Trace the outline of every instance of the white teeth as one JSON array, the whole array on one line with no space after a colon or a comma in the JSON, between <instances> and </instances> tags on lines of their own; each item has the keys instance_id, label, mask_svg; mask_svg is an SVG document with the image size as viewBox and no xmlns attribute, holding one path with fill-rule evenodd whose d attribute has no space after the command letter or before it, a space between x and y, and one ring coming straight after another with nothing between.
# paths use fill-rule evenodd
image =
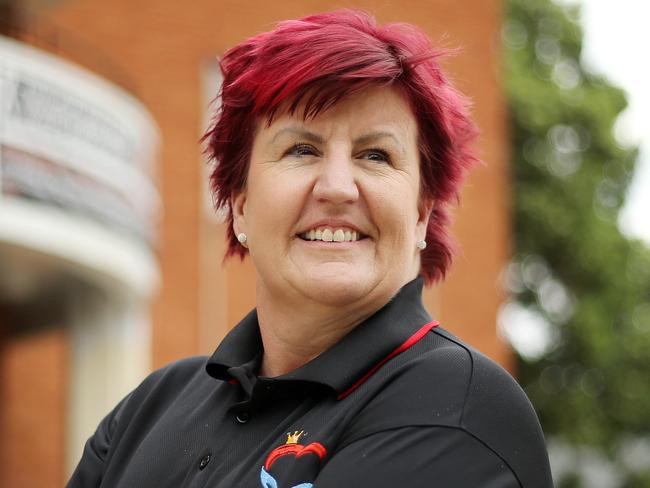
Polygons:
<instances>
[{"instance_id":1,"label":"white teeth","mask_svg":"<svg viewBox=\"0 0 650 488\"><path fill-rule=\"evenodd\" d=\"M357 231L345 230L341 228L338 229L325 228L321 229L314 229L307 231L301 235L302 238L310 241L341 242L353 242L360 239L360 235Z\"/></svg>"}]
</instances>

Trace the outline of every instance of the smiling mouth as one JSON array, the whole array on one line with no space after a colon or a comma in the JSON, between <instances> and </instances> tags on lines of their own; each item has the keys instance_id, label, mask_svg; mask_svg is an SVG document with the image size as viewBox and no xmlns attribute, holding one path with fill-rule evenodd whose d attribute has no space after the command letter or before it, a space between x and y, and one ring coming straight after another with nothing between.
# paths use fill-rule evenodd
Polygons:
<instances>
[{"instance_id":1,"label":"smiling mouth","mask_svg":"<svg viewBox=\"0 0 650 488\"><path fill-rule=\"evenodd\" d=\"M340 228L335 229L326 227L322 228L314 229L298 234L298 237L306 241L316 241L340 243L345 242L355 242L366 238L367 236L355 230Z\"/></svg>"}]
</instances>

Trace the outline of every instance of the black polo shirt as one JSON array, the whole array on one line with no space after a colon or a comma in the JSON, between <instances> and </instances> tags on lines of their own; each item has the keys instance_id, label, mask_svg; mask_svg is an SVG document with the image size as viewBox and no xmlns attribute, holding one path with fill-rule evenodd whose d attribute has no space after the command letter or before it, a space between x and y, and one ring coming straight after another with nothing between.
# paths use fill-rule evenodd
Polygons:
<instances>
[{"instance_id":1,"label":"black polo shirt","mask_svg":"<svg viewBox=\"0 0 650 488\"><path fill-rule=\"evenodd\" d=\"M433 322L421 303L422 278L418 278L401 289L394 299L327 351L293 372L276 378L257 377L262 354L262 345L255 310L228 334L211 358L192 358L176 362L153 373L103 420L86 445L81 460L68 487L188 487L339 488L343 487L404 488L427 487L452 488L550 488L552 483L542 432L531 404L514 380L499 366L453 337Z\"/></svg>"}]
</instances>

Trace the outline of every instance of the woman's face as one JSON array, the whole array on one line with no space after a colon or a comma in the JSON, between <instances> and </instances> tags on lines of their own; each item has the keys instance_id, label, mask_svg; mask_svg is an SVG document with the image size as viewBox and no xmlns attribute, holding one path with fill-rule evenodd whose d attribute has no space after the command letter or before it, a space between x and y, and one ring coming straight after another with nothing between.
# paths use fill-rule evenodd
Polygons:
<instances>
[{"instance_id":1,"label":"woman's face","mask_svg":"<svg viewBox=\"0 0 650 488\"><path fill-rule=\"evenodd\" d=\"M385 302L403 285L418 275L420 263L416 241L423 239L431 206L419 200L420 177L416 122L406 101L391 88L373 88L347 98L314 119L303 121L301 109L295 115L278 116L271 125L261 122L254 138L246 188L232 200L235 234L243 232L248 236L247 246L258 274L258 287L270 298L305 304L307 299L331 306L344 306L360 300Z\"/></svg>"}]
</instances>

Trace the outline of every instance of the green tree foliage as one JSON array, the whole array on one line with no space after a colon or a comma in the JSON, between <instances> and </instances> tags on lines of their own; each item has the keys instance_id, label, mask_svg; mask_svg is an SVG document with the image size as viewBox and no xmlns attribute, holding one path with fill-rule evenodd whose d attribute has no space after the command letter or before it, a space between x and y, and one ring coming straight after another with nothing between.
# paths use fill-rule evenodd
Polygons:
<instances>
[{"instance_id":1,"label":"green tree foliage","mask_svg":"<svg viewBox=\"0 0 650 488\"><path fill-rule=\"evenodd\" d=\"M512 137L513 204L516 256L507 271L507 282L516 303L544 323L553 343L540 358L520 357L519 378L539 413L542 424L553 449L554 469L558 487L650 487L650 251L642 242L624 237L617 227L617 219L634 167L638 150L620 146L614 135L614 123L626 104L625 94L603 77L588 70L580 61L582 39L578 7L557 4L549 0L507 0L503 34ZM589 472L601 475L600 485L590 481Z\"/></svg>"}]
</instances>

